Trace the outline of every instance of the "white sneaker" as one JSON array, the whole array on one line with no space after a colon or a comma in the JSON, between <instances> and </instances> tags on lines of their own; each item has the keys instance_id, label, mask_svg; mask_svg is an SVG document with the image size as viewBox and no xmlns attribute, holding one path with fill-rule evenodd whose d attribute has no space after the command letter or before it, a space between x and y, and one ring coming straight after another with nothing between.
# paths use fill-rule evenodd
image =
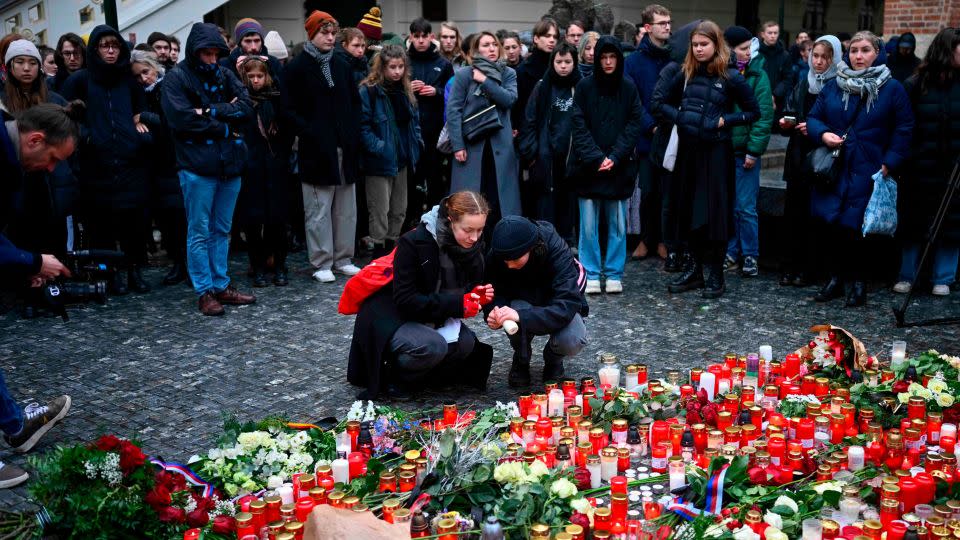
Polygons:
<instances>
[{"instance_id":1,"label":"white sneaker","mask_svg":"<svg viewBox=\"0 0 960 540\"><path fill-rule=\"evenodd\" d=\"M621 280L610 280L608 279L605 284L605 289L606 293L611 294L618 294L623 292L623 288Z\"/></svg>"},{"instance_id":2,"label":"white sneaker","mask_svg":"<svg viewBox=\"0 0 960 540\"><path fill-rule=\"evenodd\" d=\"M938 285L934 285L932 290L932 294L936 296L948 296L950 293L950 285L940 284Z\"/></svg>"},{"instance_id":3,"label":"white sneaker","mask_svg":"<svg viewBox=\"0 0 960 540\"><path fill-rule=\"evenodd\" d=\"M599 294L601 291L600 280L587 280L585 291L586 294Z\"/></svg>"},{"instance_id":4,"label":"white sneaker","mask_svg":"<svg viewBox=\"0 0 960 540\"><path fill-rule=\"evenodd\" d=\"M904 294L909 293L912 289L912 283L907 281L900 281L895 284L893 288L893 292Z\"/></svg>"},{"instance_id":5,"label":"white sneaker","mask_svg":"<svg viewBox=\"0 0 960 540\"><path fill-rule=\"evenodd\" d=\"M312 277L316 280L323 283L327 283L334 282L335 278L333 272L328 269L322 269L315 272Z\"/></svg>"},{"instance_id":6,"label":"white sneaker","mask_svg":"<svg viewBox=\"0 0 960 540\"><path fill-rule=\"evenodd\" d=\"M352 276L358 274L361 270L360 268L352 264L347 264L333 269L337 272L348 276Z\"/></svg>"}]
</instances>

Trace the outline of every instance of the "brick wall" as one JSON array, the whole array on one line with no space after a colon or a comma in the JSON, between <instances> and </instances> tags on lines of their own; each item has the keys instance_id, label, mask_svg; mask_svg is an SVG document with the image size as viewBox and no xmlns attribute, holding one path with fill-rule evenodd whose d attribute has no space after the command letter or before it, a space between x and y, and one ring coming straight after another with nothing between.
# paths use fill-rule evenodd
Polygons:
<instances>
[{"instance_id":1,"label":"brick wall","mask_svg":"<svg viewBox=\"0 0 960 540\"><path fill-rule=\"evenodd\" d=\"M931 40L940 29L947 26L956 27L960 26L960 0L889 0L884 3L884 19L883 32L884 36L898 35L904 32L913 32L917 37L918 45L917 54L922 57Z\"/></svg>"}]
</instances>

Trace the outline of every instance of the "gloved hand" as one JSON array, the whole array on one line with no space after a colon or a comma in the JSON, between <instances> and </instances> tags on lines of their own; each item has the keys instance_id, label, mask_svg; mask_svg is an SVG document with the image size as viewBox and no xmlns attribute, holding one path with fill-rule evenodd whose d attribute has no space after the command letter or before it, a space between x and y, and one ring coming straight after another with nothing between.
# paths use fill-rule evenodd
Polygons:
<instances>
[{"instance_id":1,"label":"gloved hand","mask_svg":"<svg viewBox=\"0 0 960 540\"><path fill-rule=\"evenodd\" d=\"M463 318L471 318L475 316L479 313L481 306L479 301L480 297L472 292L463 295Z\"/></svg>"},{"instance_id":2,"label":"gloved hand","mask_svg":"<svg viewBox=\"0 0 960 540\"><path fill-rule=\"evenodd\" d=\"M474 287L470 294L475 294L479 298L479 302L482 307L490 303L493 299L492 288L488 285L479 285ZM492 293L488 293L489 290Z\"/></svg>"}]
</instances>

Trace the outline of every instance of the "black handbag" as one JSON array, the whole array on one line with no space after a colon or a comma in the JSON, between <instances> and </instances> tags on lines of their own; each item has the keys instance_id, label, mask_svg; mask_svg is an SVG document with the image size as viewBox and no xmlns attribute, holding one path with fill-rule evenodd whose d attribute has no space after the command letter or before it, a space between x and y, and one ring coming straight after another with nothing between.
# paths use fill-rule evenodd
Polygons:
<instances>
[{"instance_id":1,"label":"black handbag","mask_svg":"<svg viewBox=\"0 0 960 540\"><path fill-rule=\"evenodd\" d=\"M816 148L807 154L804 165L805 171L811 181L812 185L822 190L832 189L838 181L842 172L844 153L844 144L840 144L837 148L830 148L824 145ZM854 115L846 131L842 137L844 141L855 123L865 100L861 98Z\"/></svg>"},{"instance_id":2,"label":"black handbag","mask_svg":"<svg viewBox=\"0 0 960 540\"><path fill-rule=\"evenodd\" d=\"M478 99L472 101L468 100L463 111L463 116L461 133L464 140L470 144L485 138L503 128L496 105L495 106L479 87L473 92Z\"/></svg>"}]
</instances>

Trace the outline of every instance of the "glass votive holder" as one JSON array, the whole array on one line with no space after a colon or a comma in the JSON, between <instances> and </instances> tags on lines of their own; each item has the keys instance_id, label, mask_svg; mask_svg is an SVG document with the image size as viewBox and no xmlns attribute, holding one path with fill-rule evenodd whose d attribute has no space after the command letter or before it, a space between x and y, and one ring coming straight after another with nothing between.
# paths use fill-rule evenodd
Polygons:
<instances>
[{"instance_id":1,"label":"glass votive holder","mask_svg":"<svg viewBox=\"0 0 960 540\"><path fill-rule=\"evenodd\" d=\"M802 521L802 540L822 540L822 523L820 519L816 518L809 518Z\"/></svg>"}]
</instances>

